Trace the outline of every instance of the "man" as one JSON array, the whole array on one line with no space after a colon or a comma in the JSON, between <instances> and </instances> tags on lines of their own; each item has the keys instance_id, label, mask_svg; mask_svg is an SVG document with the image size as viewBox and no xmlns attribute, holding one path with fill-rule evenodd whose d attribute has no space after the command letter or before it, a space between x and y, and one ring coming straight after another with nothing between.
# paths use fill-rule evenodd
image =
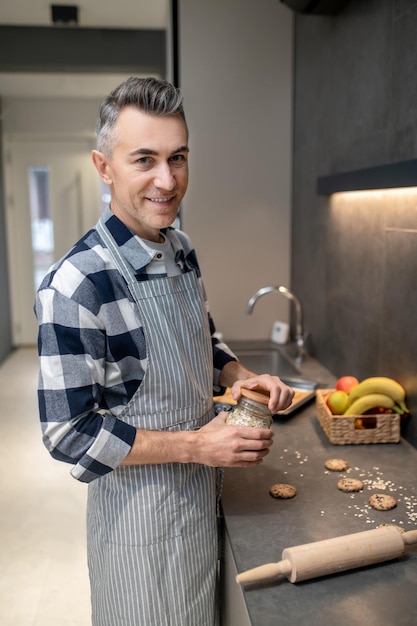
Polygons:
<instances>
[{"instance_id":1,"label":"man","mask_svg":"<svg viewBox=\"0 0 417 626\"><path fill-rule=\"evenodd\" d=\"M216 475L219 467L253 466L262 462L272 443L272 431L225 425L225 412L214 418L212 394L229 385L238 400L241 388L269 390L272 413L289 406L293 392L276 377L252 374L238 362L227 346L215 339L215 330L206 302L197 259L188 236L171 227L188 184L188 133L180 92L163 80L131 78L117 88L101 105L97 128L97 149L91 153L95 167L111 191L111 202L99 221L48 274L37 293L36 311L39 323L40 380L39 403L44 442L54 458L73 464L72 476L89 484L87 513L88 531L88 553L94 626L212 626L215 622L215 593L217 546L216 513Z\"/></svg>"}]
</instances>

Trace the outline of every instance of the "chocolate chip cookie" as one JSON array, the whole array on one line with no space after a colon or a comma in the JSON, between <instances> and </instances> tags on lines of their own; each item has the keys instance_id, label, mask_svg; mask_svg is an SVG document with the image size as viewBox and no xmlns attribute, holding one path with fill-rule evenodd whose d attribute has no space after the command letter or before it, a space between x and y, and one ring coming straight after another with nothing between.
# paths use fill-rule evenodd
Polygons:
<instances>
[{"instance_id":1,"label":"chocolate chip cookie","mask_svg":"<svg viewBox=\"0 0 417 626\"><path fill-rule=\"evenodd\" d=\"M325 461L325 468L331 471L337 471L335 472L345 471L350 467L348 462L342 459L332 458Z\"/></svg>"},{"instance_id":2,"label":"chocolate chip cookie","mask_svg":"<svg viewBox=\"0 0 417 626\"><path fill-rule=\"evenodd\" d=\"M272 497L280 499L288 499L292 498L296 495L297 491L296 487L292 485L283 483L278 483L271 486L269 492Z\"/></svg>"},{"instance_id":3,"label":"chocolate chip cookie","mask_svg":"<svg viewBox=\"0 0 417 626\"><path fill-rule=\"evenodd\" d=\"M390 510L396 507L397 503L396 499L392 496L387 494L377 493L372 495L369 499L369 503L373 508L377 510L384 511Z\"/></svg>"},{"instance_id":4,"label":"chocolate chip cookie","mask_svg":"<svg viewBox=\"0 0 417 626\"><path fill-rule=\"evenodd\" d=\"M347 492L357 492L362 490L364 486L363 482L358 479L352 478L341 478L337 483L337 488L342 491Z\"/></svg>"}]
</instances>

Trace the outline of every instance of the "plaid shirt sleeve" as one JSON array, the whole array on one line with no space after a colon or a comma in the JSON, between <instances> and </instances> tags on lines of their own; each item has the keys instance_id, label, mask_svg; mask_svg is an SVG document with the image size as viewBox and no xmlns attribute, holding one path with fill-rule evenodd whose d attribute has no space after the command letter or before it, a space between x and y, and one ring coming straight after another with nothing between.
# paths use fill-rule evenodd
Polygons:
<instances>
[{"instance_id":1,"label":"plaid shirt sleeve","mask_svg":"<svg viewBox=\"0 0 417 626\"><path fill-rule=\"evenodd\" d=\"M112 264L94 229L60 262L46 276L37 293L35 307L39 328L39 359L40 367L38 393L40 418L44 443L53 458L72 464L71 475L83 482L89 482L111 471L118 466L130 450L136 435L136 428L118 419L117 415L131 399L141 383L146 367L147 354L143 330L135 315L135 304L123 279ZM215 327L207 308L212 333L214 368L214 391L220 390L217 379L224 364L236 357L214 337ZM201 278L194 252L187 248L189 240L180 241L187 270L194 269ZM146 272L141 278L146 280Z\"/></svg>"},{"instance_id":2,"label":"plaid shirt sleeve","mask_svg":"<svg viewBox=\"0 0 417 626\"><path fill-rule=\"evenodd\" d=\"M94 310L93 298L83 305L75 292L85 290L86 277L78 276L78 287L71 297L68 292L74 288L70 275L75 269L67 261L39 291L36 300L36 311L39 323L39 344L40 368L38 392L40 416L44 443L54 458L73 464L72 475L83 482L88 482L116 468L129 452L136 434L136 428L117 419L117 403L127 402L129 388L137 388L140 381L121 380L122 373L114 357L108 351L108 341L104 325L102 306L97 314ZM123 343L129 343L126 330L121 337ZM64 291L60 290L60 281L66 282Z\"/></svg>"}]
</instances>

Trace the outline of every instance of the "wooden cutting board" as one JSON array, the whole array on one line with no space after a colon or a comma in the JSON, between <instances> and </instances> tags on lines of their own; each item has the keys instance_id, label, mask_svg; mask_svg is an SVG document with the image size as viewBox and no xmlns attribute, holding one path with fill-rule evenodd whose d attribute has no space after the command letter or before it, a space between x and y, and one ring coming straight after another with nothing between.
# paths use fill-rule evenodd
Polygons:
<instances>
[{"instance_id":1,"label":"wooden cutting board","mask_svg":"<svg viewBox=\"0 0 417 626\"><path fill-rule=\"evenodd\" d=\"M311 399L315 398L315 390L309 389L305 389L293 388L294 392L294 396L291 404L288 408L283 411L279 411L278 415L286 415L290 414L295 411ZM227 388L225 393L221 396L214 397L214 402L217 402L226 404L235 405L236 403L231 394L230 388Z\"/></svg>"}]
</instances>

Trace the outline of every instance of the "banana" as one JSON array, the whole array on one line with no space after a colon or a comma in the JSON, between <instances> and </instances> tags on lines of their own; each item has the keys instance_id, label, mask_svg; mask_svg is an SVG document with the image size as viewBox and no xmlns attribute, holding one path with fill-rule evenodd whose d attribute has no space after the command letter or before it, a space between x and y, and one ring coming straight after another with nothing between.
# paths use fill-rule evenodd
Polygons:
<instances>
[{"instance_id":1,"label":"banana","mask_svg":"<svg viewBox=\"0 0 417 626\"><path fill-rule=\"evenodd\" d=\"M396 381L387 377L373 377L362 380L357 386L353 387L349 394L349 407L357 400L362 397L372 394L382 394L391 397L394 401L403 411L407 410L405 403L405 389Z\"/></svg>"},{"instance_id":2,"label":"banana","mask_svg":"<svg viewBox=\"0 0 417 626\"><path fill-rule=\"evenodd\" d=\"M395 403L392 397L378 393L371 393L358 398L348 407L344 413L345 416L354 415L362 415L370 409L381 407L391 409L395 407Z\"/></svg>"}]
</instances>

